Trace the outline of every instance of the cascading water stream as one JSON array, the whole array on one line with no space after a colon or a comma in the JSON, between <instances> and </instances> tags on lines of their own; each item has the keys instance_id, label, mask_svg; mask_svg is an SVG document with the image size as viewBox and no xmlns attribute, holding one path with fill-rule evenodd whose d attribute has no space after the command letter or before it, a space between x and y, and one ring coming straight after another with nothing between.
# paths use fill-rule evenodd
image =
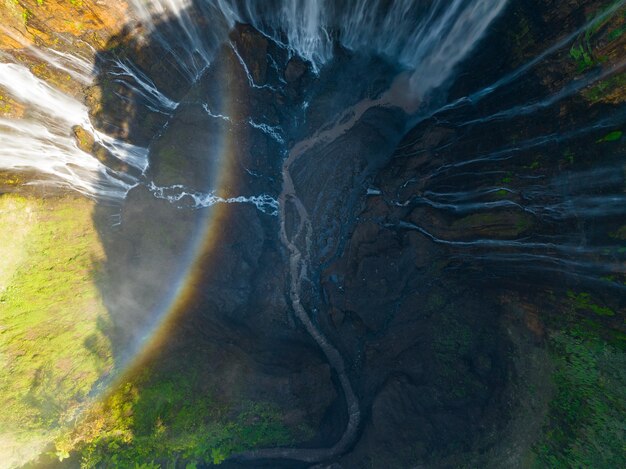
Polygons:
<instances>
[{"instance_id":1,"label":"cascading water stream","mask_svg":"<svg viewBox=\"0 0 626 469\"><path fill-rule=\"evenodd\" d=\"M507 0L463 0L424 2L405 0L390 2L378 0L365 0L341 2L326 0L312 2L304 0L273 0L265 2L251 2L235 0L207 0L194 3L187 0L133 0L140 19L155 31L164 17L173 16L182 33L176 39L182 41L189 56L180 63L196 79L209 62L220 37L237 23L247 23L286 47L294 54L310 62L317 71L332 58L335 43L360 53L378 54L387 57L412 71L411 84L413 93L422 97L445 82L455 68L477 44L489 26L507 4ZM200 34L194 17L189 12L195 8L209 20L213 27L211 35Z\"/></svg>"},{"instance_id":2,"label":"cascading water stream","mask_svg":"<svg viewBox=\"0 0 626 469\"><path fill-rule=\"evenodd\" d=\"M198 193L179 186L160 187L145 179L144 174L148 166L148 150L112 137L96 129L89 118L87 107L77 100L58 90L36 77L24 66L11 63L0 63L0 86L7 90L12 98L28 107L28 119L0 119L0 143L3 153L0 162L0 169L15 171L30 171L52 178L47 180L31 181L40 184L65 185L85 195L102 199L119 200L124 198L130 189L141 183L145 185L155 196L182 207L197 208L209 207L218 203L251 203L261 211L271 214L276 214L276 201L267 195L223 198L210 193ZM123 75L133 78L138 87L127 85L147 99L149 108L165 112L173 112L178 104L163 95L149 78L131 65L119 60L112 73L113 77ZM108 167L93 156L80 149L72 136L72 130L77 125L86 131L118 160L136 171L122 172Z\"/></svg>"},{"instance_id":3,"label":"cascading water stream","mask_svg":"<svg viewBox=\"0 0 626 469\"><path fill-rule=\"evenodd\" d=\"M34 171L53 177L51 183L60 182L87 195L108 198L123 198L131 187L137 183L137 178L108 168L93 156L79 149L71 135L73 126L79 126L90 132L94 139L107 149L120 161L140 171L144 171L148 163L146 150L115 139L96 130L90 122L87 108L75 99L53 88L42 80L37 78L24 66L8 63L0 63L0 85L18 102L27 106L27 119L1 119L0 143L2 147L1 170Z\"/></svg>"}]
</instances>

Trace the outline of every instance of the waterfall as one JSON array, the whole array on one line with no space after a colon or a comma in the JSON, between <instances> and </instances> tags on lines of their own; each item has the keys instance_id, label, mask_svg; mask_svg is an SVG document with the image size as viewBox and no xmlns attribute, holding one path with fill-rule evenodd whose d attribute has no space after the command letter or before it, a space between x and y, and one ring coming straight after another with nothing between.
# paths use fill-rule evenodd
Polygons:
<instances>
[{"instance_id":1,"label":"waterfall","mask_svg":"<svg viewBox=\"0 0 626 469\"><path fill-rule=\"evenodd\" d=\"M228 31L238 22L250 23L260 31L288 48L292 53L309 61L317 71L332 59L335 43L361 53L384 56L410 71L410 89L419 99L450 78L455 67L479 41L485 31L505 5L507 0L443 0L427 1L400 0L391 2L382 0L336 1L276 0L253 2L234 0L133 0L135 15L174 58L190 82L197 80L210 63L215 49L227 40ZM148 166L148 150L115 139L95 129L91 122L85 105L38 78L26 67L13 63L9 54L1 53L0 84L12 98L28 109L24 119L0 121L1 169L42 173L85 194L106 197L124 197L128 190L139 182L137 176L114 171L78 147L71 137L71 128L80 126L117 159L143 174ZM110 76L129 79L123 82L132 93L143 97L150 109L169 114L179 105L161 92L147 75L132 63L118 58ZM95 72L84 59L50 49L38 49L22 43L32 56L68 74L82 84L90 84ZM250 123L278 140L282 140L279 130Z\"/></svg>"},{"instance_id":2,"label":"waterfall","mask_svg":"<svg viewBox=\"0 0 626 469\"><path fill-rule=\"evenodd\" d=\"M148 159L147 150L118 140L95 129L90 121L87 107L75 99L61 92L35 76L25 66L9 63L0 63L0 84L12 98L26 107L26 116L21 119L0 119L0 169L18 171L31 171L52 177L52 183L63 184L87 195L108 198L122 198L137 182L135 177L115 171L107 167L93 156L80 149L71 135L73 127L80 126L116 158L139 171L147 169Z\"/></svg>"},{"instance_id":3,"label":"waterfall","mask_svg":"<svg viewBox=\"0 0 626 469\"><path fill-rule=\"evenodd\" d=\"M278 41L284 36L286 45L296 54L310 61L318 69L333 56L333 41L337 41L350 50L383 55L413 71L412 83L414 91L421 97L442 84L449 78L454 68L472 49L481 38L485 31L506 4L506 0L442 0L430 1L400 0L391 2L379 0L367 0L340 2L325 0L313 2L305 0L276 0L265 2L231 2L227 0L217 0L224 12L228 12L230 21L249 22Z\"/></svg>"},{"instance_id":4,"label":"waterfall","mask_svg":"<svg viewBox=\"0 0 626 469\"><path fill-rule=\"evenodd\" d=\"M507 4L507 0L439 0L431 1L397 0L392 2L381 0L353 0L342 2L331 0L271 0L260 2L251 2L243 0L201 0L197 5L208 19L215 35L225 31L237 23L248 23L291 50L293 54L311 62L314 69L318 70L332 58L335 41L350 50L384 56L413 71L412 90L421 97L442 84L450 77L456 65L464 59L480 40L488 27ZM210 41L198 32L196 22L188 13L194 5L188 0L132 0L141 20L154 27L167 16L174 17L182 32L182 40L186 42L186 48L208 62L211 55L209 48Z\"/></svg>"}]
</instances>

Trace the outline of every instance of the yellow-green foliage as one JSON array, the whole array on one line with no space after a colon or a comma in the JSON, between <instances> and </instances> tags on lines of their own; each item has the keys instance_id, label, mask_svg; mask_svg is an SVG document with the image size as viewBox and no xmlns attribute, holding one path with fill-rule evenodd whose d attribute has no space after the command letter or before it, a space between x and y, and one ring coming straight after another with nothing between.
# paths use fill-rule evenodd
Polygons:
<instances>
[{"instance_id":1,"label":"yellow-green foliage","mask_svg":"<svg viewBox=\"0 0 626 469\"><path fill-rule=\"evenodd\" d=\"M0 10L0 18L9 23L15 23L25 26L28 19L28 11L24 8L22 6L18 0L4 0L2 10ZM12 20L18 20L15 22Z\"/></svg>"},{"instance_id":2,"label":"yellow-green foliage","mask_svg":"<svg viewBox=\"0 0 626 469\"><path fill-rule=\"evenodd\" d=\"M0 465L14 466L42 453L56 461L69 459L70 467L166 467L174 461L188 465L219 464L234 452L254 447L286 444L312 435L309 429L290 430L285 424L280 409L271 403L255 402L237 395L215 395L203 364L186 357L173 357L165 368L161 360L114 387L107 397L96 400L86 397L98 379L111 374L113 363L107 330L111 325L96 284L104 254L92 221L92 202L78 198L37 199L0 195L0 229L4 236L0 247L0 343ZM54 442L53 452L45 445Z\"/></svg>"},{"instance_id":3,"label":"yellow-green foliage","mask_svg":"<svg viewBox=\"0 0 626 469\"><path fill-rule=\"evenodd\" d=\"M71 434L66 434L56 442L58 455L68 455L72 452L82 468L111 467L173 467L174 460L193 468L197 464L220 464L232 453L254 447L290 443L294 437L284 424L278 408L268 403L246 401L230 403L217 399L206 386L204 380L194 372L195 363L182 363L180 371L172 372L143 371L141 375L128 380L122 384L103 402L92 407Z\"/></svg>"},{"instance_id":4,"label":"yellow-green foliage","mask_svg":"<svg viewBox=\"0 0 626 469\"><path fill-rule=\"evenodd\" d=\"M25 448L30 452L54 438L58 430L76 414L96 380L112 368L112 360L109 340L103 331L109 319L93 276L104 255L92 221L92 201L75 197L53 198L44 200L4 194L0 199L0 259L0 390L0 460L7 461L8 457L23 458L30 456Z\"/></svg>"},{"instance_id":5,"label":"yellow-green foliage","mask_svg":"<svg viewBox=\"0 0 626 469\"><path fill-rule=\"evenodd\" d=\"M478 213L469 215L453 222L452 227L458 230L483 230L488 229L496 236L517 236L532 227L533 223L532 217L524 213L486 213Z\"/></svg>"},{"instance_id":6,"label":"yellow-green foliage","mask_svg":"<svg viewBox=\"0 0 626 469\"><path fill-rule=\"evenodd\" d=\"M610 64L614 66L622 56L621 52L624 46L624 32L626 32L626 9L622 6L609 15L602 17L602 11L596 11L597 19L570 49L570 57L577 64L579 73L599 65ZM626 73L614 73L596 82L582 91L582 95L591 102L603 102L619 103L624 101L624 85L626 81ZM619 0L608 2L604 10L618 6Z\"/></svg>"},{"instance_id":7,"label":"yellow-green foliage","mask_svg":"<svg viewBox=\"0 0 626 469\"><path fill-rule=\"evenodd\" d=\"M5 96L0 95L0 114L7 114L11 112L12 108L11 104L3 97Z\"/></svg>"}]
</instances>

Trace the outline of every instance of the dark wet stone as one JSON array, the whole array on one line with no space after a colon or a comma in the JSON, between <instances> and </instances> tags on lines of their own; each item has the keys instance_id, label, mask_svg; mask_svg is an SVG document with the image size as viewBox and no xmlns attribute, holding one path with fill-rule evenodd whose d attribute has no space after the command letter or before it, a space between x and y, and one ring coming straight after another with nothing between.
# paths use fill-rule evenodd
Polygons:
<instances>
[{"instance_id":1,"label":"dark wet stone","mask_svg":"<svg viewBox=\"0 0 626 469\"><path fill-rule=\"evenodd\" d=\"M288 83L292 83L297 81L307 72L308 68L307 63L296 57L292 57L289 61L285 70L284 75L285 79Z\"/></svg>"}]
</instances>

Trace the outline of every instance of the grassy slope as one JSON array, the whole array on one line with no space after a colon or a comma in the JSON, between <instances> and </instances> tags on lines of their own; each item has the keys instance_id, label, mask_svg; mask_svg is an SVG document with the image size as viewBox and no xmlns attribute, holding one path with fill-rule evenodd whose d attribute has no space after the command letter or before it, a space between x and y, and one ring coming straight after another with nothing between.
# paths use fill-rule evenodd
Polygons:
<instances>
[{"instance_id":1,"label":"grassy slope","mask_svg":"<svg viewBox=\"0 0 626 469\"><path fill-rule=\"evenodd\" d=\"M79 407L97 379L112 367L109 342L102 330L107 321L107 314L92 276L104 255L91 219L93 204L88 200L70 197L41 200L4 194L0 199L0 231L3 235L0 252L3 263L0 272L0 395L3 404L0 408L0 461L21 460L50 440Z\"/></svg>"},{"instance_id":2,"label":"grassy slope","mask_svg":"<svg viewBox=\"0 0 626 469\"><path fill-rule=\"evenodd\" d=\"M626 412L626 355L623 344L607 342L588 324L578 324L570 329L554 333L550 340L555 367L554 379L556 391L551 403L544 435L536 447L537 467L568 468L575 467L606 468L623 467L626 452L624 416Z\"/></svg>"},{"instance_id":3,"label":"grassy slope","mask_svg":"<svg viewBox=\"0 0 626 469\"><path fill-rule=\"evenodd\" d=\"M240 401L236 396L216 396L206 385L206 378L193 373L197 363L182 362L178 371L157 371L152 369L124 382L104 401L95 405L73 431L57 442L58 451L71 455L70 465L83 468L116 467L168 468L173 467L195 468L197 464L218 464L231 454L250 448L286 444L307 435L303 432L296 434L283 423L283 417L278 406L265 402Z\"/></svg>"}]
</instances>

